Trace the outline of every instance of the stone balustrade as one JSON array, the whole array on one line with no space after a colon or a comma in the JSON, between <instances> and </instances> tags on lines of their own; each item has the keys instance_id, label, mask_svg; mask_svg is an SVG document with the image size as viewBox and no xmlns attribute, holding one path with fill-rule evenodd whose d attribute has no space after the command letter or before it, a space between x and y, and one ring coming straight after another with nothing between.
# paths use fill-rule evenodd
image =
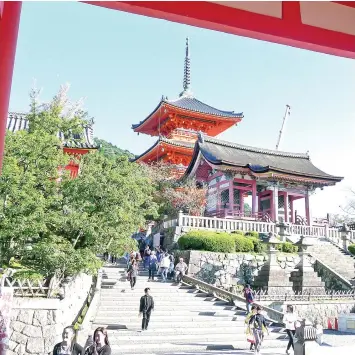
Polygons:
<instances>
[{"instance_id":1,"label":"stone balustrade","mask_svg":"<svg viewBox=\"0 0 355 355\"><path fill-rule=\"evenodd\" d=\"M254 231L267 234L271 232L272 233L297 237L302 236L312 236L316 238L325 238L334 244L345 249L342 232L336 228L331 228L327 225L314 225L310 226L306 225L300 225L289 223L282 224L283 230L280 234L280 225L273 222L267 222L251 220L222 218L213 217L195 216L187 215L180 212L177 219L174 219L170 221L164 221L164 228L177 226L185 229L199 229L221 231L234 231L239 230L245 232ZM347 232L348 243L355 243L355 230Z\"/></svg>"}]
</instances>

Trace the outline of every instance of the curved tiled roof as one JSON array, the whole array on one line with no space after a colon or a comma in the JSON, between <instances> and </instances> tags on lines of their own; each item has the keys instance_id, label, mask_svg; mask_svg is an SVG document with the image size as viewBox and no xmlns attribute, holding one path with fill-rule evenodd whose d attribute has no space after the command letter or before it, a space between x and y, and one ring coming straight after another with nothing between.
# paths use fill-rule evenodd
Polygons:
<instances>
[{"instance_id":1,"label":"curved tiled roof","mask_svg":"<svg viewBox=\"0 0 355 355\"><path fill-rule=\"evenodd\" d=\"M195 144L196 143L193 143L185 141L181 141L170 139L163 137L159 137L159 139L149 148L143 153L139 155L132 159L131 158L132 163L134 161L136 161L148 153L152 150L160 143L165 143L174 146L180 147L187 148L192 150L194 148Z\"/></svg>"},{"instance_id":2,"label":"curved tiled roof","mask_svg":"<svg viewBox=\"0 0 355 355\"><path fill-rule=\"evenodd\" d=\"M132 124L132 129L136 129L144 123L149 120L149 119L154 113L158 111L162 104L166 104L172 106L185 110L187 110L214 116L219 117L235 119L240 119L244 117L242 112L240 113L236 113L233 111L223 111L208 105L197 99L193 97L187 96L182 96L175 100L169 100L163 97L158 105L149 116L142 121L137 124Z\"/></svg>"},{"instance_id":3,"label":"curved tiled roof","mask_svg":"<svg viewBox=\"0 0 355 355\"><path fill-rule=\"evenodd\" d=\"M335 182L340 182L343 178L327 174L313 165L308 154L284 152L241 145L225 141L210 137L200 135L199 140L195 148L194 154L186 173L191 171L200 152L208 162L214 165L223 165L225 166L247 168L254 173L276 172L280 173L330 181Z\"/></svg>"},{"instance_id":4,"label":"curved tiled roof","mask_svg":"<svg viewBox=\"0 0 355 355\"><path fill-rule=\"evenodd\" d=\"M226 111L220 110L204 103L197 99L193 97L183 96L175 100L164 99L164 102L173 106L184 109L201 113L223 117L236 118L243 118L243 113L236 113L233 111Z\"/></svg>"},{"instance_id":5,"label":"curved tiled roof","mask_svg":"<svg viewBox=\"0 0 355 355\"><path fill-rule=\"evenodd\" d=\"M88 149L94 149L99 148L95 144L93 138L93 128L90 124L83 129L83 134L74 134L70 140L65 140L64 134L62 132L58 132L58 138L62 141L63 147L69 148ZM13 132L15 132L23 129L27 130L29 126L29 123L27 119L27 113L19 112L9 112L7 122L7 129Z\"/></svg>"}]
</instances>

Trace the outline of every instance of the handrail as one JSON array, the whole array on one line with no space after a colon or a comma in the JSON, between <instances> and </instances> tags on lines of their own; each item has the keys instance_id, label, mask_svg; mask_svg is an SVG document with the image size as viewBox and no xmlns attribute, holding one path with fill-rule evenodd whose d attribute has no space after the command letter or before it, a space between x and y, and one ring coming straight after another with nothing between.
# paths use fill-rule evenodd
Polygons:
<instances>
[{"instance_id":1,"label":"handrail","mask_svg":"<svg viewBox=\"0 0 355 355\"><path fill-rule=\"evenodd\" d=\"M222 300L234 303L234 301L241 302L245 305L246 303L245 298L236 294L230 292L211 285L207 283L189 276L185 275L182 280L187 284L194 286L196 286L200 289L209 292L213 293L214 296ZM281 312L267 306L261 305L266 312L267 316L270 321L284 325L283 320L284 314ZM254 304L258 305L257 303ZM246 310L246 305L245 308ZM243 308L245 307L240 307Z\"/></svg>"},{"instance_id":2,"label":"handrail","mask_svg":"<svg viewBox=\"0 0 355 355\"><path fill-rule=\"evenodd\" d=\"M328 266L325 262L321 260L312 253L308 253L309 256L313 258L318 262L324 267L328 270L339 279L341 280L341 282L351 289L355 288L354 287L350 281L345 278L333 269Z\"/></svg>"}]
</instances>

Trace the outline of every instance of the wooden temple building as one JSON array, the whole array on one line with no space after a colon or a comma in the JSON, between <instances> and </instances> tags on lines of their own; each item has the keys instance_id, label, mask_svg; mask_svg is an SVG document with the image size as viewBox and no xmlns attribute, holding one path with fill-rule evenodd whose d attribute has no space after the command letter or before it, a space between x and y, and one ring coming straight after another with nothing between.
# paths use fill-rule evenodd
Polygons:
<instances>
[{"instance_id":1,"label":"wooden temple building","mask_svg":"<svg viewBox=\"0 0 355 355\"><path fill-rule=\"evenodd\" d=\"M134 161L148 164L161 161L176 165L178 174L183 174L191 160L195 143L197 139L198 132L202 132L209 136L214 137L240 122L243 117L243 113L237 113L230 111L222 111L204 103L195 98L190 88L190 63L189 42L187 38L186 43L186 52L184 66L183 90L178 99L171 100L163 96L160 102L151 114L144 120L137 124L131 125L134 132L147 134L158 137L156 143L145 152L135 158Z\"/></svg>"},{"instance_id":2,"label":"wooden temple building","mask_svg":"<svg viewBox=\"0 0 355 355\"><path fill-rule=\"evenodd\" d=\"M187 38L184 70L183 91L178 98L173 100L163 97L153 112L144 120L131 127L136 132L158 137L156 143L145 152L133 160L150 164L161 161L173 164L177 167L177 176L194 177L200 183L208 185L206 216L226 218L261 220L265 222L276 222L283 221L298 224L309 225L313 223L309 202L310 196L316 188L321 188L335 184L343 179L325 173L313 165L308 154L285 152L245 146L220 140L216 136L240 122L244 116L240 113L218 110L196 99L190 89L190 62L189 43ZM296 216L294 202L300 199L304 199L305 216ZM252 203L245 204L247 198Z\"/></svg>"},{"instance_id":3,"label":"wooden temple building","mask_svg":"<svg viewBox=\"0 0 355 355\"><path fill-rule=\"evenodd\" d=\"M65 139L62 132L58 132L58 138L60 139L62 148L65 153L73 157L78 158L90 152L98 149L94 142L93 135L93 122L90 122L83 130L82 134L75 134L69 139ZM14 132L21 130L26 130L29 126L26 113L9 112L7 122L7 130ZM74 159L64 168L70 172L70 176L74 178L78 175L79 171L79 165L76 161L78 159Z\"/></svg>"},{"instance_id":4,"label":"wooden temple building","mask_svg":"<svg viewBox=\"0 0 355 355\"><path fill-rule=\"evenodd\" d=\"M225 141L199 134L199 138L195 146L193 156L189 166L186 171L186 176L195 177L197 181L208 184L206 215L211 216L238 218L251 218L260 220L277 222L281 221L309 225L313 223L309 201L310 194L317 188L334 185L344 178L327 174L313 165L308 154L284 152L241 145ZM305 220L297 220L294 211L294 202L299 199L304 199L306 215ZM251 195L251 211L245 212L244 207L244 200Z\"/></svg>"}]
</instances>

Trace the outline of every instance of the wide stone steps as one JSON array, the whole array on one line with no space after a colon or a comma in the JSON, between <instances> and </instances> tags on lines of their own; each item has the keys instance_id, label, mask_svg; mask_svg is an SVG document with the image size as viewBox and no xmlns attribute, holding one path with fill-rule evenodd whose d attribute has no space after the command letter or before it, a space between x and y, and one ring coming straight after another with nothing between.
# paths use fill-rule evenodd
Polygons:
<instances>
[{"instance_id":1,"label":"wide stone steps","mask_svg":"<svg viewBox=\"0 0 355 355\"><path fill-rule=\"evenodd\" d=\"M112 345L111 347L113 355L135 354L168 353L170 354L192 352L197 353L202 351L204 355L206 350L220 350L222 355L226 350L249 350L250 344L245 340L238 341L234 340L206 341L193 340L189 343L185 342L164 342L164 338L162 337L159 343L149 344L128 344ZM263 343L263 348L285 348L287 345L287 341L273 340L265 339Z\"/></svg>"},{"instance_id":2,"label":"wide stone steps","mask_svg":"<svg viewBox=\"0 0 355 355\"><path fill-rule=\"evenodd\" d=\"M245 302L239 302L235 305L217 299L212 295L205 292L201 292L190 286L179 286L170 281L165 283L159 281L147 282L148 278L140 273L134 290L130 290L130 284L125 279L125 271L122 267L105 269L104 275L109 282L101 289L100 303L92 326L92 330L100 326L107 327L113 355L124 354L132 354L192 353L205 352L211 349L219 350L234 349L248 349L249 345L246 340L245 312L237 307L245 308ZM152 313L148 331L141 333L141 319L138 315L140 298L144 293L144 287L149 287L155 303L155 309ZM264 341L264 347L275 348L285 347L286 334L279 328L273 327L270 336ZM113 284L107 289L109 283Z\"/></svg>"}]
</instances>

